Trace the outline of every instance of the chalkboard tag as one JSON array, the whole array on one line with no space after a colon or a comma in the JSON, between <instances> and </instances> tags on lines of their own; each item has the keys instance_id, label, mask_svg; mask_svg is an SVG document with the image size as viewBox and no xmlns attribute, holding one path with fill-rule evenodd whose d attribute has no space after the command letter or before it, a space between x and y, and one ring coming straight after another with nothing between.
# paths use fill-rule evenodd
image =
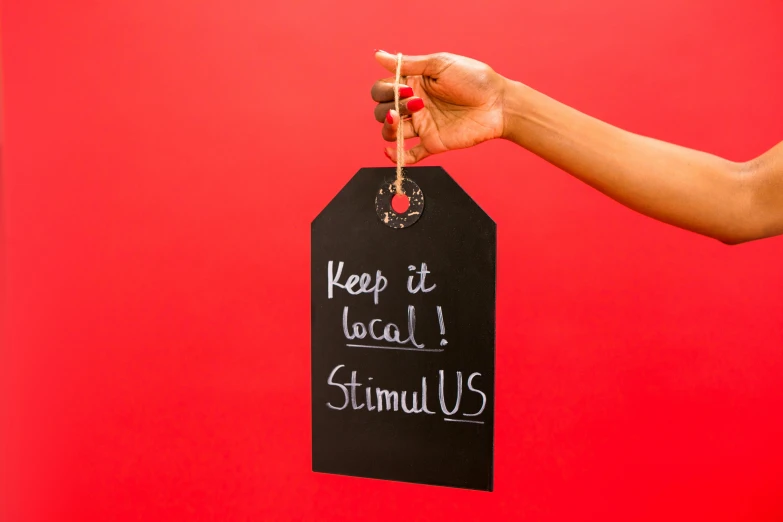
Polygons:
<instances>
[{"instance_id":1,"label":"chalkboard tag","mask_svg":"<svg viewBox=\"0 0 783 522\"><path fill-rule=\"evenodd\" d=\"M313 471L320 472L492 491L493 475L496 225L441 167L408 167L402 191L412 195L408 210L399 216L388 208L394 191L395 168L368 168L360 170L313 221L311 230L312 440Z\"/></svg>"}]
</instances>

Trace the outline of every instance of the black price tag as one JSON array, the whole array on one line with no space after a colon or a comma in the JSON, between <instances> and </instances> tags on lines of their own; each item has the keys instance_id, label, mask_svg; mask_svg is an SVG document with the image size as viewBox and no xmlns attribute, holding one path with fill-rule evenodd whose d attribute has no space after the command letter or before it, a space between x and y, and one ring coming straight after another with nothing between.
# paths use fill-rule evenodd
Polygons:
<instances>
[{"instance_id":1,"label":"black price tag","mask_svg":"<svg viewBox=\"0 0 783 522\"><path fill-rule=\"evenodd\" d=\"M441 167L409 167L402 188L410 198L409 210L399 215L390 208L395 176L394 168L369 168L360 170L311 224L312 348L312 445L313 471L492 491L493 475L496 225Z\"/></svg>"}]
</instances>

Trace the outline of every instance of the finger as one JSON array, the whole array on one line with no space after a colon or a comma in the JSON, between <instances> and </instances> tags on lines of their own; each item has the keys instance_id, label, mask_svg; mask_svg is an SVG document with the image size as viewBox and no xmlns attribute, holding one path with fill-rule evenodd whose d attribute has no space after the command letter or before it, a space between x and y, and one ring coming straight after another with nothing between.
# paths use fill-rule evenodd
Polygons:
<instances>
[{"instance_id":1,"label":"finger","mask_svg":"<svg viewBox=\"0 0 783 522\"><path fill-rule=\"evenodd\" d=\"M390 110L386 116L382 130L382 135L385 140L392 142L396 141L400 120L399 116L395 110ZM416 133L410 120L402 120L403 130L403 135L404 139L408 139L416 137Z\"/></svg>"},{"instance_id":2,"label":"finger","mask_svg":"<svg viewBox=\"0 0 783 522\"><path fill-rule=\"evenodd\" d=\"M419 75L435 77L446 67L449 62L447 53L437 53L436 54L415 56L416 55L403 55L401 69L401 75L406 76L410 76ZM375 53L376 60L386 69L391 72L396 74L397 62L397 55L388 53L380 50Z\"/></svg>"},{"instance_id":3,"label":"finger","mask_svg":"<svg viewBox=\"0 0 783 522\"><path fill-rule=\"evenodd\" d=\"M412 165L422 160L431 155L420 143L405 152L405 161L406 165ZM386 156L391 162L396 164L396 148L385 148L384 152Z\"/></svg>"},{"instance_id":4,"label":"finger","mask_svg":"<svg viewBox=\"0 0 783 522\"><path fill-rule=\"evenodd\" d=\"M424 108L424 102L421 98L413 97L400 101L400 112L402 116L406 116L414 114ZM375 109L375 117L378 122L383 122L389 111L395 108L395 102L387 102L385 103L379 103Z\"/></svg>"},{"instance_id":5,"label":"finger","mask_svg":"<svg viewBox=\"0 0 783 522\"><path fill-rule=\"evenodd\" d=\"M388 102L394 100L394 78L390 79L385 79L377 81L373 86L371 90L372 99L377 102ZM409 86L401 84L399 88L400 96L402 99L414 96L413 89Z\"/></svg>"}]
</instances>

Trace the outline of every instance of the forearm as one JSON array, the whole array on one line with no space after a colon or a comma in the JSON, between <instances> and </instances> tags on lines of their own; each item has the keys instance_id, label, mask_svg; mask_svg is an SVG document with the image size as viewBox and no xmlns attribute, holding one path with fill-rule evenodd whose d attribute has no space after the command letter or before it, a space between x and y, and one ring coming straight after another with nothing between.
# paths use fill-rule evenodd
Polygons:
<instances>
[{"instance_id":1,"label":"forearm","mask_svg":"<svg viewBox=\"0 0 783 522\"><path fill-rule=\"evenodd\" d=\"M769 235L768 227L751 212L755 201L754 179L749 164L732 162L707 153L696 151L627 132L584 114L519 83L509 81L504 99L505 113L504 136L623 204L650 217L730 243L735 243Z\"/></svg>"}]
</instances>

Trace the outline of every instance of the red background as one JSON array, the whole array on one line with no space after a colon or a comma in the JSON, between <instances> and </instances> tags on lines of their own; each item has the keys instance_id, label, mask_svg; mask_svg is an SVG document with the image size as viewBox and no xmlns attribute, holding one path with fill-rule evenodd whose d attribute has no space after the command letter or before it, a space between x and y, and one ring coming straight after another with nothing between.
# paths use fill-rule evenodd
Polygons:
<instances>
[{"instance_id":1,"label":"red background","mask_svg":"<svg viewBox=\"0 0 783 522\"><path fill-rule=\"evenodd\" d=\"M783 508L783 237L731 248L634 214L510 143L496 142L426 160L444 166L499 224L495 493L484 493L317 474L310 472L309 333L309 222L360 166L387 165L368 89L383 72L371 57L374 48L415 53L450 51L486 61L498 71L598 117L631 130L740 160L755 156L783 138L783 4L778 0L435 1L423 3L214 0L58 1L28 0L2 3L5 123L4 194L7 312L0 384L3 399L0 516L3 521L248 520L782 520Z\"/></svg>"}]
</instances>

